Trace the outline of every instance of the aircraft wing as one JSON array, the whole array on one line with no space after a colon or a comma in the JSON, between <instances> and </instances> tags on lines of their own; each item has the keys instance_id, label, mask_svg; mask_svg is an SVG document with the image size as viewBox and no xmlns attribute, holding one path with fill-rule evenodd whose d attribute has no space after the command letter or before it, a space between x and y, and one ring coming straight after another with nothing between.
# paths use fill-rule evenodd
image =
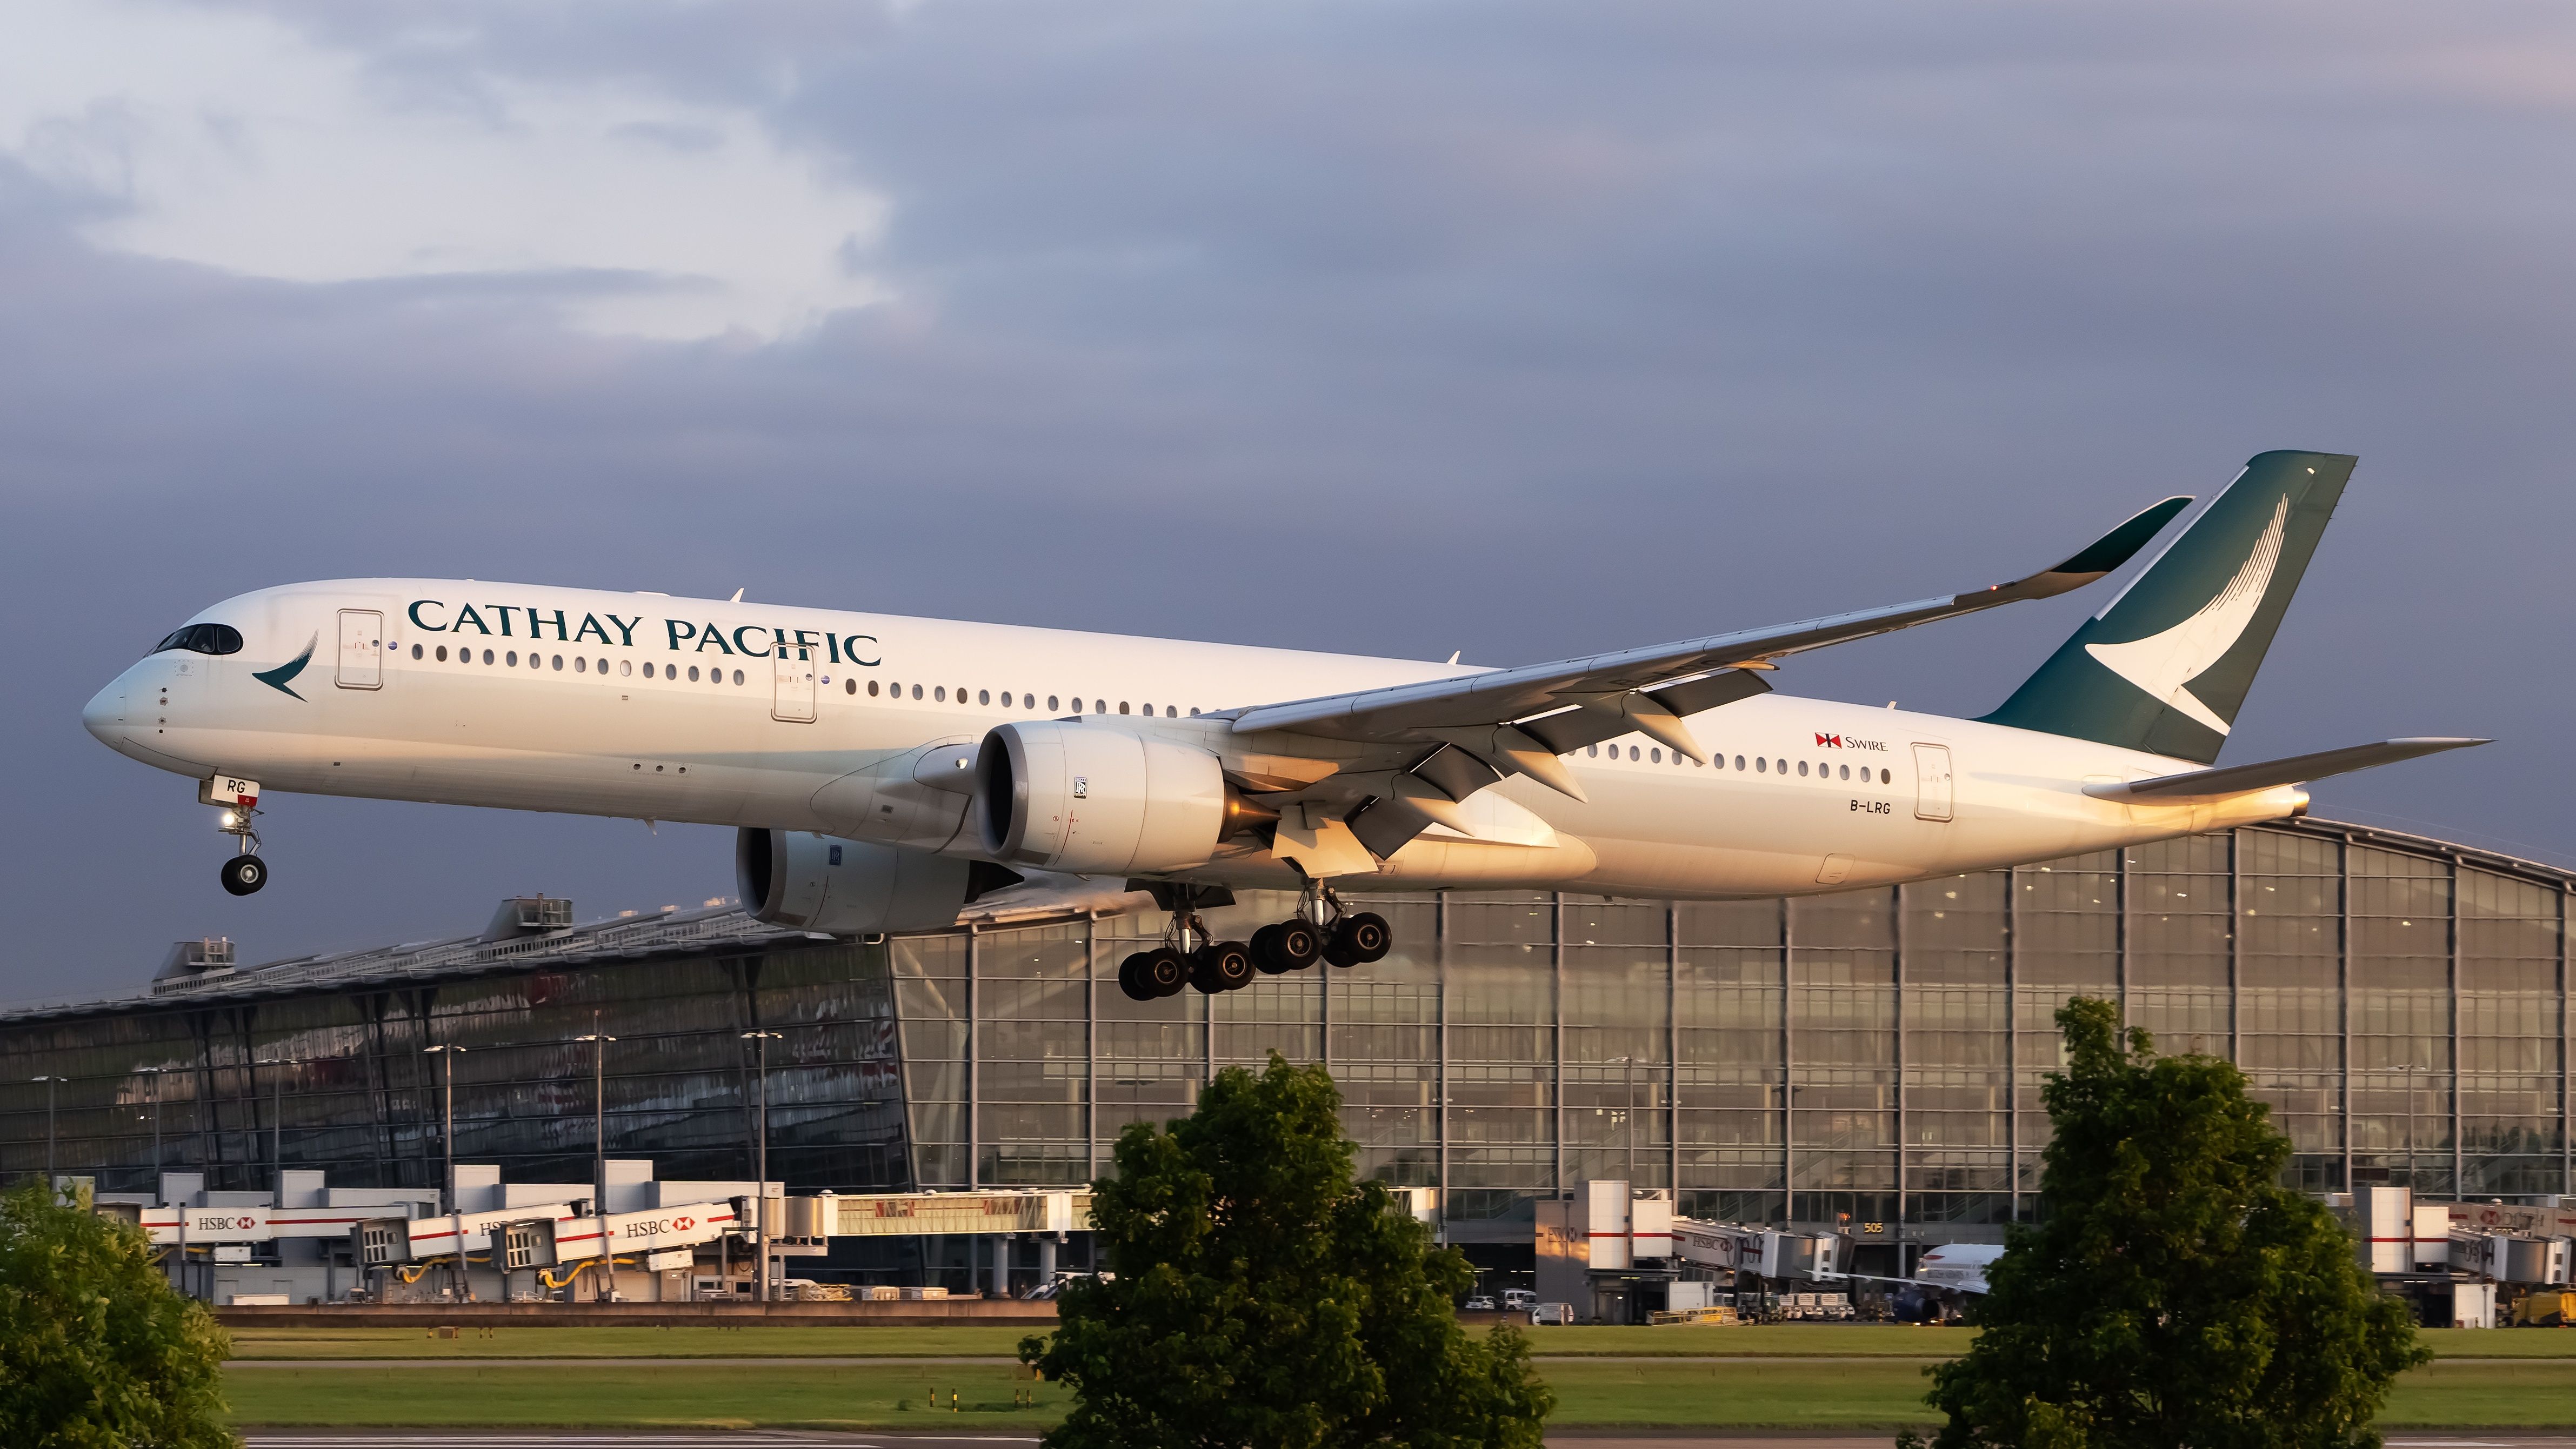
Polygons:
<instances>
[{"instance_id":1,"label":"aircraft wing","mask_svg":"<svg viewBox=\"0 0 2576 1449\"><path fill-rule=\"evenodd\" d=\"M2458 737L2403 738L2230 767L2199 770L2123 783L2105 783L2085 786L2085 793L2099 798L2174 803L2223 798L2298 783L2490 742L2486 739Z\"/></svg>"},{"instance_id":2,"label":"aircraft wing","mask_svg":"<svg viewBox=\"0 0 2576 1449\"><path fill-rule=\"evenodd\" d=\"M2096 581L2131 558L2192 500L2175 496L2155 503L2053 567L1987 589L1762 629L1723 634L1569 660L1249 708L1236 713L1231 727L1237 734L1280 729L1363 743L1446 742L1491 762L1506 756L1535 778L1571 793L1551 758L1634 730L1704 764L1705 755L1680 718L1769 690L1758 674L1776 658L2025 600L2051 597Z\"/></svg>"}]
</instances>

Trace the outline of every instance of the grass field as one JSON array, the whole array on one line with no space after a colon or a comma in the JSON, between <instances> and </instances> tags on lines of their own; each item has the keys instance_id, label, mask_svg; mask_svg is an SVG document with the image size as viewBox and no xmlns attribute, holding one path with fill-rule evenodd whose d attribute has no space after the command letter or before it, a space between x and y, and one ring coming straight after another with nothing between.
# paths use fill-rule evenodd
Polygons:
<instances>
[{"instance_id":1,"label":"grass field","mask_svg":"<svg viewBox=\"0 0 2576 1449\"><path fill-rule=\"evenodd\" d=\"M236 1420L264 1426L484 1426L881 1428L1050 1423L1061 1412L1065 1393L1055 1385L1032 1383L1003 1364L884 1367L694 1365L680 1362L650 1366L561 1367L467 1363L384 1374L332 1369L237 1369L227 1376ZM1541 1369L1560 1399L1559 1425L1858 1428L1924 1421L1920 1362L1601 1362L1559 1357ZM2576 1424L2576 1360L2438 1364L2406 1376L2383 1423L2388 1426L2561 1426ZM1015 1394L1033 1394L1035 1407L1013 1408Z\"/></svg>"},{"instance_id":2,"label":"grass field","mask_svg":"<svg viewBox=\"0 0 2576 1449\"><path fill-rule=\"evenodd\" d=\"M1014 1356L1025 1328L990 1326L897 1328L781 1324L737 1327L500 1327L488 1339L467 1328L459 1339L436 1339L425 1328L248 1328L233 1331L236 1359L452 1358L462 1362L502 1361L514 1358L658 1358ZM1596 1356L1845 1358L1858 1357L1914 1359L1954 1357L1973 1339L1973 1330L1872 1325L1781 1325L1659 1328L1551 1327L1530 1332L1534 1353L1548 1358ZM2443 1357L2576 1359L2576 1330L2430 1330L2421 1337Z\"/></svg>"}]
</instances>

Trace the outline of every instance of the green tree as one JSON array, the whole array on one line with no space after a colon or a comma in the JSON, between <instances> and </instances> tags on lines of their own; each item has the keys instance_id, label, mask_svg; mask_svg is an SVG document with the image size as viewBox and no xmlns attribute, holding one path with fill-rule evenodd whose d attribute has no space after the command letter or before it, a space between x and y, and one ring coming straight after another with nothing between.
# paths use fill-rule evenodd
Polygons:
<instances>
[{"instance_id":1,"label":"green tree","mask_svg":"<svg viewBox=\"0 0 2576 1449\"><path fill-rule=\"evenodd\" d=\"M2291 1149L2231 1063L2200 1056L2158 1057L2143 1029L2123 1033L2115 1004L2077 997L2058 1012L2068 1064L2044 1089L2055 1137L2046 1152L2041 1225L2015 1232L1978 1313L1979 1336L1967 1354L1934 1370L1928 1402L1947 1416L1933 1449L2291 1449L2360 1449L2382 1442L2371 1425L2398 1373L2426 1360L2404 1303L2378 1293L2346 1234L2320 1202L2279 1185Z\"/></svg>"},{"instance_id":2,"label":"green tree","mask_svg":"<svg viewBox=\"0 0 2576 1449\"><path fill-rule=\"evenodd\" d=\"M1130 1123L1116 1143L1114 1175L1093 1183L1095 1231L1113 1277L1072 1282L1062 1293L1057 1333L1023 1341L1021 1357L1076 1391L1073 1411L1045 1441L1058 1449L1268 1448L1395 1444L1434 1449L1536 1449L1553 1398L1531 1371L1522 1334L1506 1326L1474 1341L1459 1326L1454 1305L1473 1285L1473 1271L1455 1249L1434 1249L1428 1229L1398 1208L1384 1186L1353 1181L1353 1147L1341 1134L1338 1090L1322 1067L1292 1068L1274 1053L1262 1075L1228 1068L1201 1093L1195 1114L1162 1130Z\"/></svg>"},{"instance_id":3,"label":"green tree","mask_svg":"<svg viewBox=\"0 0 2576 1449\"><path fill-rule=\"evenodd\" d=\"M0 1197L0 1444L27 1449L230 1449L239 1442L221 1423L220 1369L230 1343L203 1306L174 1292L156 1265L142 1230L59 1202L43 1183L32 1181Z\"/></svg>"}]
</instances>

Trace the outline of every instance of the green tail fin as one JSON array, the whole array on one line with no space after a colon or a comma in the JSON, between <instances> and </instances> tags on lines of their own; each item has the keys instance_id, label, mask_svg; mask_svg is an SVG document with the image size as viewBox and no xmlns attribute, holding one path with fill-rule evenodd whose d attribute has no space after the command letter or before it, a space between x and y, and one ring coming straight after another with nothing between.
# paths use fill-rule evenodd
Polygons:
<instances>
[{"instance_id":1,"label":"green tail fin","mask_svg":"<svg viewBox=\"0 0 2576 1449\"><path fill-rule=\"evenodd\" d=\"M2206 764L2215 761L2357 459L2351 456L2279 450L2258 455L2202 515L2096 616L2087 622L1986 721L2132 748Z\"/></svg>"}]
</instances>

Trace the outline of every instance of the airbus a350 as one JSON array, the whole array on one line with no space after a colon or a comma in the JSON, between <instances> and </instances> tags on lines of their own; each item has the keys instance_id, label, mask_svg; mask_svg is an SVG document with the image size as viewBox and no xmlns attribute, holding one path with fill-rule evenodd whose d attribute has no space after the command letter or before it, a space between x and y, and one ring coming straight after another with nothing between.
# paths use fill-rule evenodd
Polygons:
<instances>
[{"instance_id":1,"label":"airbus a350","mask_svg":"<svg viewBox=\"0 0 2576 1449\"><path fill-rule=\"evenodd\" d=\"M2255 764L2213 764L2356 460L2325 453L2266 452L1991 714L1964 719L1782 696L1772 677L1799 653L2083 587L2123 567L2191 502L2163 499L2049 569L1985 589L1787 625L1503 669L627 593L439 579L353 579L283 585L224 600L187 622L89 702L86 727L120 753L193 780L239 842L222 880L237 895L266 882L255 817L276 794L298 792L734 825L743 905L762 920L839 936L945 928L976 900L1150 891L1172 920L1164 942L1121 963L1120 984L1135 998L1238 989L1262 973L1376 961L1392 942L1367 893L1446 887L1556 889L1685 899L1829 892L2022 863L2303 813L2304 781L2482 741L2400 738ZM1237 887L1299 891L1297 912L1239 942L1209 939L1197 913Z\"/></svg>"}]
</instances>

